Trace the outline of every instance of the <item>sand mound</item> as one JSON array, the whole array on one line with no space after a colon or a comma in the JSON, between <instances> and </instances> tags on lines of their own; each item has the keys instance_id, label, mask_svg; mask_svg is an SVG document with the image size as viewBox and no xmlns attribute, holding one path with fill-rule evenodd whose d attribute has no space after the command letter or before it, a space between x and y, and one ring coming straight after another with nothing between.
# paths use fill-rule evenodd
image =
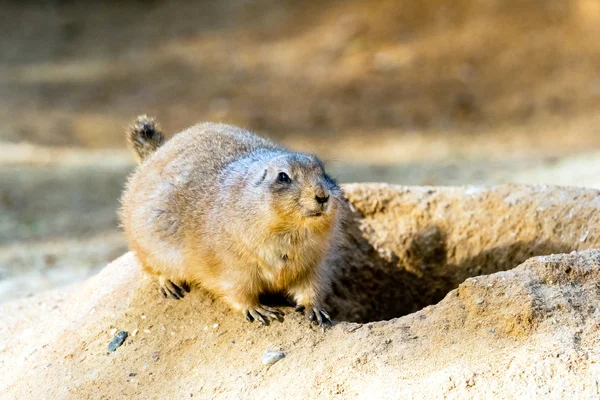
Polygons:
<instances>
[{"instance_id":1,"label":"sand mound","mask_svg":"<svg viewBox=\"0 0 600 400\"><path fill-rule=\"evenodd\" d=\"M533 256L598 247L600 240L598 191L549 187L503 186L495 188L408 188L379 185L351 185L346 188L356 216L347 226L348 242L336 262L340 269L328 304L338 324L324 333L287 308L286 322L266 327L248 323L197 288L180 302L160 297L153 282L141 276L135 257L130 252L106 267L99 275L70 290L52 292L0 306L0 391L6 398L149 398L214 397L247 398L414 397L427 398L476 396L483 397L598 397L599 389L600 289L600 249L526 259ZM264 350L279 350L287 356L269 367L262 364ZM109 353L108 345L119 330L130 333L122 346Z\"/></svg>"}]
</instances>

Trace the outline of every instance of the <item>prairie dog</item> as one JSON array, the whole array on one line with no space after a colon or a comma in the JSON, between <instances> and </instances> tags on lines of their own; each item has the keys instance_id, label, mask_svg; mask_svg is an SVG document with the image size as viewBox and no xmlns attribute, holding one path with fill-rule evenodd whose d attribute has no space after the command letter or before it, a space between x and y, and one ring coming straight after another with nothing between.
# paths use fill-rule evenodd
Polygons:
<instances>
[{"instance_id":1,"label":"prairie dog","mask_svg":"<svg viewBox=\"0 0 600 400\"><path fill-rule=\"evenodd\" d=\"M256 320L265 325L274 319L282 321L282 311L259 303L259 294L278 292L291 297L297 305L296 309L320 325L331 323L331 318L320 302L329 287L331 267L325 260L339 242L343 213L341 189L325 172L323 163L314 155L294 152L245 130L226 124L201 123L179 133L167 142L154 120L141 115L127 133L127 142L141 163L129 179L122 197L121 220L131 250L135 252L145 272L157 277L162 295L179 299L196 283L221 298L251 322Z\"/></svg>"}]
</instances>

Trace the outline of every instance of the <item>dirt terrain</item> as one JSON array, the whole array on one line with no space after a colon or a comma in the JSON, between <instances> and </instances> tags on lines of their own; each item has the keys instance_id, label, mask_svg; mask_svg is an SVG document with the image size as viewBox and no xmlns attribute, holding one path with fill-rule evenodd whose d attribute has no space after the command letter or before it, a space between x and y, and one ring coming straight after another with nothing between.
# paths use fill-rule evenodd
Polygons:
<instances>
[{"instance_id":1,"label":"dirt terrain","mask_svg":"<svg viewBox=\"0 0 600 400\"><path fill-rule=\"evenodd\" d=\"M600 251L587 249L599 246L599 192L594 190L511 185L492 188L410 188L381 185L352 185L346 188L355 213L348 227L348 241L340 256L341 268L329 305L337 324L327 331L309 327L308 322L288 308L285 321L267 327L251 324L197 287L181 301L159 297L155 282L142 277L134 255L127 253L84 284L1 305L0 345L1 391L8 398L215 398L413 398L598 398L600 316L597 283L600 278ZM286 356L270 366L261 362L265 350L282 351ZM129 334L123 345L110 352L107 345L120 330ZM527 257L576 250L570 254Z\"/></svg>"},{"instance_id":2,"label":"dirt terrain","mask_svg":"<svg viewBox=\"0 0 600 400\"><path fill-rule=\"evenodd\" d=\"M327 1L157 0L149 2L4 2L0 16L0 320L0 392L5 398L173 398L178 397L223 398L598 398L600 319L598 289L600 262L598 221L600 174L600 6L597 0L524 0ZM118 228L116 211L124 180L135 166L133 158L123 147L123 129L140 112L156 116L169 135L204 119L242 125L300 150L317 152L340 182L386 182L419 187L353 184L346 187L357 217L347 227L348 241L337 262L339 273L327 302L337 325L323 333L287 308L286 322L265 327L249 324L197 288L179 303L160 298L154 283L143 277ZM282 351L287 356L269 367L261 363L265 350ZM124 344L111 353L107 347L119 331L129 332ZM538 186L486 186L513 182ZM546 184L587 187L557 188Z\"/></svg>"}]
</instances>

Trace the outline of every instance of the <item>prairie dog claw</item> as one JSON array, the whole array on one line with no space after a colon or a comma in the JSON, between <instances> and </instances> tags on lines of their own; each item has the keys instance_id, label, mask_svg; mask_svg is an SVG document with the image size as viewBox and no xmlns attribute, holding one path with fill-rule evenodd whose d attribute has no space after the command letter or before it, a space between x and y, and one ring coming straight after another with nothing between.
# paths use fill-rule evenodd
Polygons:
<instances>
[{"instance_id":1,"label":"prairie dog claw","mask_svg":"<svg viewBox=\"0 0 600 400\"><path fill-rule=\"evenodd\" d=\"M184 297L185 292L190 292L190 286L185 282L177 284L170 280L162 277L159 277L159 283L160 291L164 297L171 297L178 300Z\"/></svg>"},{"instance_id":2,"label":"prairie dog claw","mask_svg":"<svg viewBox=\"0 0 600 400\"><path fill-rule=\"evenodd\" d=\"M296 306L296 311L302 312L302 310L311 323L316 322L320 326L331 326L332 322L331 318L328 312L318 307L311 307L307 308L302 305Z\"/></svg>"},{"instance_id":3,"label":"prairie dog claw","mask_svg":"<svg viewBox=\"0 0 600 400\"><path fill-rule=\"evenodd\" d=\"M262 305L257 305L259 306L250 307L244 310L243 313L246 319L250 322L257 321L264 325L269 325L272 320L276 320L283 323L283 313L277 309Z\"/></svg>"}]
</instances>

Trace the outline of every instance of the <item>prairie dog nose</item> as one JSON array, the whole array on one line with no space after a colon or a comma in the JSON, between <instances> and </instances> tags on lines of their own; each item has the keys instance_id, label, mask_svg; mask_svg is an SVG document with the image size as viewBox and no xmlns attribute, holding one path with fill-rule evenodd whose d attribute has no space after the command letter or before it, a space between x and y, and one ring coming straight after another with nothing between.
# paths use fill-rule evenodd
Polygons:
<instances>
[{"instance_id":1,"label":"prairie dog nose","mask_svg":"<svg viewBox=\"0 0 600 400\"><path fill-rule=\"evenodd\" d=\"M318 195L315 196L317 202L320 204L324 204L328 201L330 196L328 195L322 197Z\"/></svg>"},{"instance_id":2,"label":"prairie dog nose","mask_svg":"<svg viewBox=\"0 0 600 400\"><path fill-rule=\"evenodd\" d=\"M316 202L320 205L323 206L329 201L331 192L330 192L329 188L326 183L327 182L320 181L315 184L314 189L314 194Z\"/></svg>"},{"instance_id":3,"label":"prairie dog nose","mask_svg":"<svg viewBox=\"0 0 600 400\"><path fill-rule=\"evenodd\" d=\"M323 186L319 185L315 193L315 198L318 203L322 205L326 203L329 200L329 196L330 197L328 192Z\"/></svg>"}]
</instances>

